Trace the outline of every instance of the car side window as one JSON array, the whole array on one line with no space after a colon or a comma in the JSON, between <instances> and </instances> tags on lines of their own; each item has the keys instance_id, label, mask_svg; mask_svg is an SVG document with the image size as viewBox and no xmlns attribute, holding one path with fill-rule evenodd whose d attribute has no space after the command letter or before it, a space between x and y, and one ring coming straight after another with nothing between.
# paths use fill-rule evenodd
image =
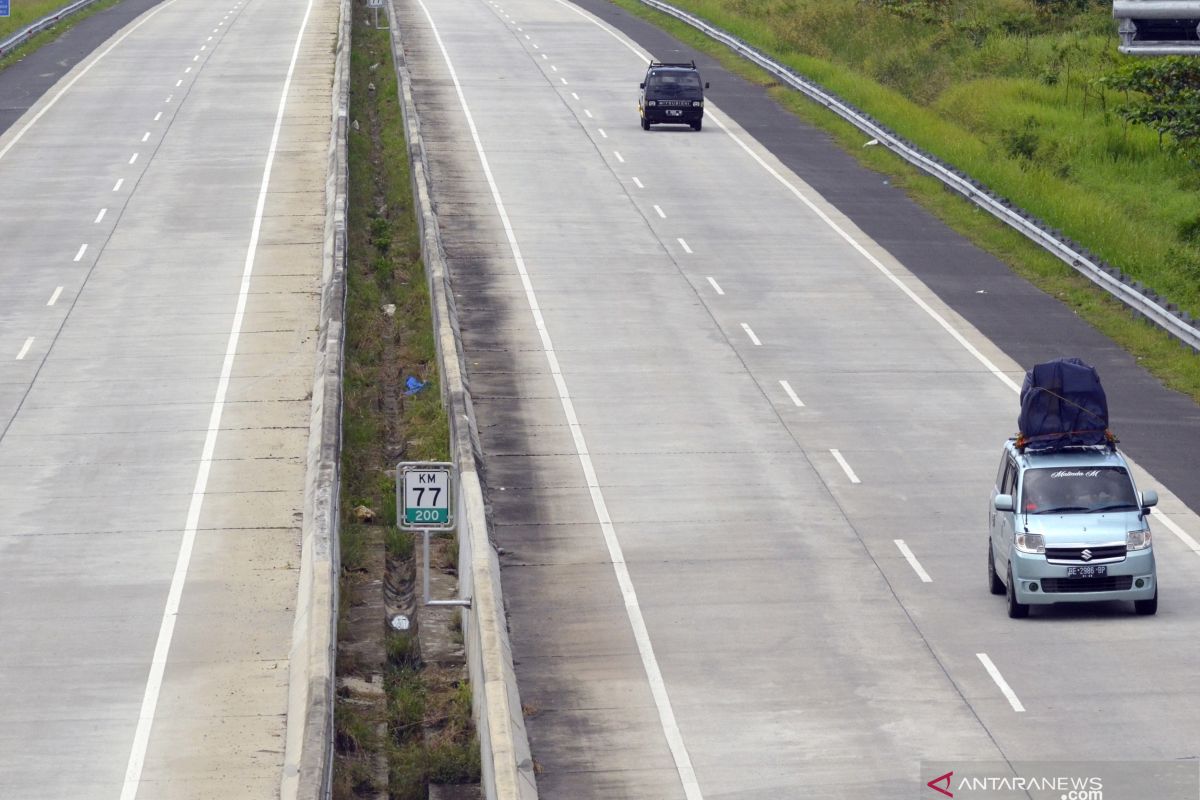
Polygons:
<instances>
[{"instance_id":1,"label":"car side window","mask_svg":"<svg viewBox=\"0 0 1200 800\"><path fill-rule=\"evenodd\" d=\"M1002 493L1006 469L1009 463L1007 453L1002 452L1001 459L995 481L995 486L998 492Z\"/></svg>"},{"instance_id":2,"label":"car side window","mask_svg":"<svg viewBox=\"0 0 1200 800\"><path fill-rule=\"evenodd\" d=\"M1001 494L1013 495L1016 487L1017 471L1015 464L1006 458L1006 465L1004 478L1001 487Z\"/></svg>"}]
</instances>

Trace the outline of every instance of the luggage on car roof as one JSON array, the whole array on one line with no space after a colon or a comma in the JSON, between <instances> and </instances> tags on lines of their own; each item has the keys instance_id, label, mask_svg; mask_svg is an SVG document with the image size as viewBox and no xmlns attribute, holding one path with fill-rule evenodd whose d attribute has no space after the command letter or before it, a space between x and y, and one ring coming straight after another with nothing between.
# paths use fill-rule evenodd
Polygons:
<instances>
[{"instance_id":1,"label":"luggage on car roof","mask_svg":"<svg viewBox=\"0 0 1200 800\"><path fill-rule=\"evenodd\" d=\"M1020 395L1019 436L1018 446L1033 451L1055 450L1067 447L1105 445L1113 441L1108 431L1108 410L1105 392L1095 369L1077 358L1064 358L1036 365L1027 372Z\"/></svg>"}]
</instances>

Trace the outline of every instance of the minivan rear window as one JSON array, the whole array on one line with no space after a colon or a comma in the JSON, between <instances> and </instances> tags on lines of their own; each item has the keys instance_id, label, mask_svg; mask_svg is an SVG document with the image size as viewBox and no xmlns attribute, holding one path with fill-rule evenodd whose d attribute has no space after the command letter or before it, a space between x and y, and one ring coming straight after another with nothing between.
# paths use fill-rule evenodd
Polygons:
<instances>
[{"instance_id":1,"label":"minivan rear window","mask_svg":"<svg viewBox=\"0 0 1200 800\"><path fill-rule=\"evenodd\" d=\"M1127 471L1119 467L1090 468L1086 467L1063 468L1062 467L1027 469L1022 476L1021 503L1018 507L1030 514L1069 513L1092 513L1106 511L1138 510L1136 493Z\"/></svg>"}]
</instances>

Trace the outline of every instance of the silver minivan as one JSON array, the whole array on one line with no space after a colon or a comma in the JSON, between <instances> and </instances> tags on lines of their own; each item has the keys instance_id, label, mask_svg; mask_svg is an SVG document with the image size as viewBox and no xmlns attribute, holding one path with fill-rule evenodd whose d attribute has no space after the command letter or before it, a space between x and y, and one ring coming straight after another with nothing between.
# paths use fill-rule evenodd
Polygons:
<instances>
[{"instance_id":1,"label":"silver minivan","mask_svg":"<svg viewBox=\"0 0 1200 800\"><path fill-rule=\"evenodd\" d=\"M1031 605L1118 600L1132 600L1137 614L1151 615L1157 612L1158 592L1154 554L1148 517L1158 498L1155 490L1137 491L1127 462L1115 448L1102 446L1069 448L1052 452L1023 452L1012 439L1005 445L992 494L989 516L988 578L992 594L1007 594L1008 614L1014 618L1027 617Z\"/></svg>"}]
</instances>

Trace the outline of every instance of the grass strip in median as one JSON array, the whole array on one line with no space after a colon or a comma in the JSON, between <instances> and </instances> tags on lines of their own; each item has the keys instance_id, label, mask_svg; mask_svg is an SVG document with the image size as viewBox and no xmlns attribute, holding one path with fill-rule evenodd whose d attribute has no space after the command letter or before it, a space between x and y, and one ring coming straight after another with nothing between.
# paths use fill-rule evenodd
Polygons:
<instances>
[{"instance_id":1,"label":"grass strip in median","mask_svg":"<svg viewBox=\"0 0 1200 800\"><path fill-rule=\"evenodd\" d=\"M347 336L343 426L342 619L349 622L384 576L377 574L386 562L391 582L411 581L414 562L413 537L396 529L393 468L399 460L448 460L448 425L441 399L431 312L413 205L409 163L387 30L376 30L363 1L353 4L350 88ZM366 628L379 638L373 642L342 642L339 651L339 678L353 677L367 659L360 654L375 652L383 689L376 704L340 690L335 716L338 751L335 772L335 798L388 797L394 800L425 800L429 783L471 783L479 780L480 753L472 722L470 685L455 671L423 663L415 634L388 631L381 625ZM339 625L343 635L355 625Z\"/></svg>"}]
</instances>

